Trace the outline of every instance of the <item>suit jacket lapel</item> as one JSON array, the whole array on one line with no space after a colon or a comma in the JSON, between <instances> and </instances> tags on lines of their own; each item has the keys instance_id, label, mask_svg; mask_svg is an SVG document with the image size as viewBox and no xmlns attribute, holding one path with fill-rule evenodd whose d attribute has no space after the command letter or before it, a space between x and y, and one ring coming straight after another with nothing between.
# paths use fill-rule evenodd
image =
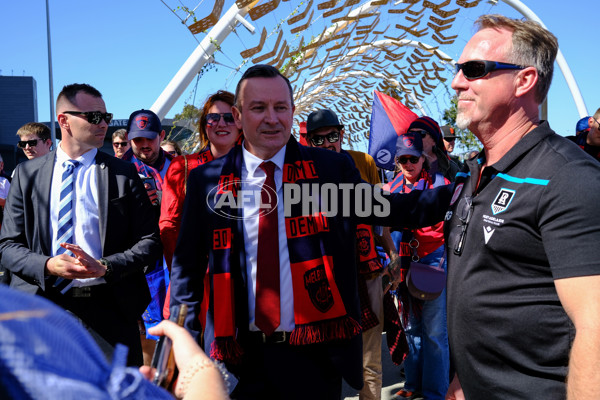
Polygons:
<instances>
[{"instance_id":1,"label":"suit jacket lapel","mask_svg":"<svg viewBox=\"0 0 600 400\"><path fill-rule=\"evenodd\" d=\"M107 224L108 199L109 177L108 168L103 159L102 153L99 150L95 158L96 165L96 169L98 189L99 225L102 253L104 254Z\"/></svg>"},{"instance_id":2,"label":"suit jacket lapel","mask_svg":"<svg viewBox=\"0 0 600 400\"><path fill-rule=\"evenodd\" d=\"M40 230L39 234L40 234L42 250L42 254L52 254L52 235L50 223L51 186L56 157L56 151L53 151L46 161L41 169L38 173L37 182L33 183L39 185L39 197L32 200L40 200L42 205L46 201L46 207L39 207L38 219L36 223Z\"/></svg>"}]
</instances>

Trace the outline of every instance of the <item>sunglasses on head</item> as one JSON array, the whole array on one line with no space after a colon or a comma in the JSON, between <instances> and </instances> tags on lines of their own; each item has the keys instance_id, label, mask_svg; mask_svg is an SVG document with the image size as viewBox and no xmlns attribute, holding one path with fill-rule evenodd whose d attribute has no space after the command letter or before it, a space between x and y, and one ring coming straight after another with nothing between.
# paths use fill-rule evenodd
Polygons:
<instances>
[{"instance_id":1,"label":"sunglasses on head","mask_svg":"<svg viewBox=\"0 0 600 400\"><path fill-rule=\"evenodd\" d=\"M105 113L98 111L81 112L79 111L64 111L63 114L78 115L83 115L87 118L87 122L96 125L100 124L104 120L108 124L110 123L113 117L113 113Z\"/></svg>"},{"instance_id":2,"label":"sunglasses on head","mask_svg":"<svg viewBox=\"0 0 600 400\"><path fill-rule=\"evenodd\" d=\"M113 146L116 147L126 147L128 146L128 142L113 142Z\"/></svg>"},{"instance_id":3,"label":"sunglasses on head","mask_svg":"<svg viewBox=\"0 0 600 400\"><path fill-rule=\"evenodd\" d=\"M403 165L410 161L410 163L415 164L419 163L420 157L412 156L409 157L398 157L397 160L399 163Z\"/></svg>"},{"instance_id":4,"label":"sunglasses on head","mask_svg":"<svg viewBox=\"0 0 600 400\"><path fill-rule=\"evenodd\" d=\"M313 146L320 146L324 144L326 138L329 143L335 143L339 141L340 137L340 133L337 131L333 131L325 135L314 135L309 139Z\"/></svg>"},{"instance_id":5,"label":"sunglasses on head","mask_svg":"<svg viewBox=\"0 0 600 400\"><path fill-rule=\"evenodd\" d=\"M17 146L18 147L22 149L25 149L29 144L29 147L35 147L39 141L43 139L31 139L33 140L22 141L18 141Z\"/></svg>"},{"instance_id":6,"label":"sunglasses on head","mask_svg":"<svg viewBox=\"0 0 600 400\"><path fill-rule=\"evenodd\" d=\"M455 63L455 71L456 75L461 69L466 80L473 80L481 78L496 70L521 70L527 68L526 66L517 65L515 64L483 60L473 60L463 63Z\"/></svg>"},{"instance_id":7,"label":"sunglasses on head","mask_svg":"<svg viewBox=\"0 0 600 400\"><path fill-rule=\"evenodd\" d=\"M207 124L211 126L214 124L218 124L222 117L224 121L227 125L234 125L235 123L232 113L210 113L206 115L207 123Z\"/></svg>"}]
</instances>

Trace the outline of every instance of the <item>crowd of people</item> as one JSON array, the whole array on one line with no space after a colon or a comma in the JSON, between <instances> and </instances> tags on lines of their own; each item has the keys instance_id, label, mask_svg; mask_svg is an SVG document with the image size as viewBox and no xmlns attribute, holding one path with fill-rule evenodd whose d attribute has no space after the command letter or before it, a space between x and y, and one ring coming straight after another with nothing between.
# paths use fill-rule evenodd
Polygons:
<instances>
[{"instance_id":1,"label":"crowd of people","mask_svg":"<svg viewBox=\"0 0 600 400\"><path fill-rule=\"evenodd\" d=\"M451 155L457 137L455 128L423 115L397 137L394 178L387 183L369 154L345 149L346 128L333 111L321 108L309 114L299 141L293 136L294 94L289 80L271 65L254 65L245 71L233 93L221 90L207 97L198 117L200 151L184 155L178 143L167 139L159 117L149 109L134 110L126 127L112 134L114 156L100 152L112 117L99 90L87 84L67 84L57 97L56 111L62 139L53 150L48 127L30 122L17 131L18 145L28 158L10 176L0 174L0 258L0 306L0 398L96 398L307 399L341 399L343 379L363 400L382 399L382 333L386 330L391 358L403 367L406 381L396 397L415 399L600 399L600 333L597 316L600 312L600 215L595 209L600 193L593 189L600 180L600 111L577 122L575 137L559 137L538 114L551 84L558 40L538 23L485 14L476 21L477 31L463 48L452 84L458 98L456 127L473 132L484 148L462 163ZM158 338L165 335L171 339L178 376L168 391L153 385L153 358ZM184 304L188 310L178 324L168 321Z\"/></svg>"}]
</instances>

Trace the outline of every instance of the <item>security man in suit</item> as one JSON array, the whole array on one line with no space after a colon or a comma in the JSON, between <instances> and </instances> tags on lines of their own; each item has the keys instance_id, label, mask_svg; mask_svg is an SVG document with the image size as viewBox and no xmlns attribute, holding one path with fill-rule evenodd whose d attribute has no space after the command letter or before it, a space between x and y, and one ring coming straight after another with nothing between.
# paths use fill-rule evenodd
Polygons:
<instances>
[{"instance_id":1,"label":"security man in suit","mask_svg":"<svg viewBox=\"0 0 600 400\"><path fill-rule=\"evenodd\" d=\"M147 194L133 165L98 151L103 144L112 115L108 113L100 92L88 84L72 84L64 87L56 100L57 120L61 128L62 139L57 149L44 156L18 165L13 178L13 186L6 201L4 222L0 234L0 251L2 255L2 265L12 272L11 287L48 298L75 315L90 332L109 358L117 342L129 346L128 364L142 365L142 357L137 322L150 300L148 288L144 274L144 267L153 263L162 255L158 229Z\"/></svg>"}]
</instances>

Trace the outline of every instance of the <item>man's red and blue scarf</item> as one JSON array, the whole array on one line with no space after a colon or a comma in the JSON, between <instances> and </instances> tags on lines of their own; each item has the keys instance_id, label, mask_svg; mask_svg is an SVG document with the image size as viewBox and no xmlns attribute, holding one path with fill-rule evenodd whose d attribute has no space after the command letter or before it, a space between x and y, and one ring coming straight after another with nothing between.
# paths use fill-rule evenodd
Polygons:
<instances>
[{"instance_id":1,"label":"man's red and blue scarf","mask_svg":"<svg viewBox=\"0 0 600 400\"><path fill-rule=\"evenodd\" d=\"M361 332L360 324L348 315L334 278L331 247L336 245L330 230L329 220L324 214L302 215L302 204L292 204L290 216L285 218L285 222L293 289L295 327L290 336L290 345L304 345L351 338ZM235 326L235 304L234 277L240 276L239 254L245 251L236 247L235 236L244 234L238 231L237 221L219 216L234 211L221 209L221 213L213 213L213 244L209 256L209 273L211 280L210 309L214 319L215 340L211 346L211 357L218 360L236 363L243 352L237 341L236 335L240 327ZM287 145L283 171L283 185L309 183L319 183L318 173L307 149L291 138ZM241 189L242 147L238 144L225 158L219 182L218 195L236 196ZM301 233L293 229L296 223L306 223L315 228Z\"/></svg>"}]
</instances>

